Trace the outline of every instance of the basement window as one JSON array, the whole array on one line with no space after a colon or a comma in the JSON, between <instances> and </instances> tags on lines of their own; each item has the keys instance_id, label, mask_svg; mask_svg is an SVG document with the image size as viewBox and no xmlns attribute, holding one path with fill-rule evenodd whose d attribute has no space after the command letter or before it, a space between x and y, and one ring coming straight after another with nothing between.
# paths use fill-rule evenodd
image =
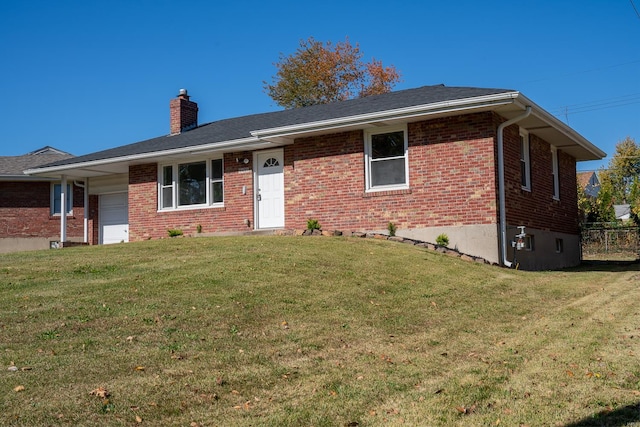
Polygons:
<instances>
[{"instance_id":1,"label":"basement window","mask_svg":"<svg viewBox=\"0 0 640 427\"><path fill-rule=\"evenodd\" d=\"M159 210L166 210L223 205L223 160L220 158L193 162L164 165L160 167L158 180Z\"/></svg>"},{"instance_id":2,"label":"basement window","mask_svg":"<svg viewBox=\"0 0 640 427\"><path fill-rule=\"evenodd\" d=\"M563 239L559 238L557 238L555 239L556 249L556 253L563 253L564 251Z\"/></svg>"},{"instance_id":3,"label":"basement window","mask_svg":"<svg viewBox=\"0 0 640 427\"><path fill-rule=\"evenodd\" d=\"M526 235L524 239L524 249L527 251L533 251L535 250L535 246L534 237L533 235Z\"/></svg>"},{"instance_id":4,"label":"basement window","mask_svg":"<svg viewBox=\"0 0 640 427\"><path fill-rule=\"evenodd\" d=\"M375 191L401 189L408 189L408 147L406 126L401 127L385 128L374 131L366 131L365 136L365 179L367 191Z\"/></svg>"}]
</instances>

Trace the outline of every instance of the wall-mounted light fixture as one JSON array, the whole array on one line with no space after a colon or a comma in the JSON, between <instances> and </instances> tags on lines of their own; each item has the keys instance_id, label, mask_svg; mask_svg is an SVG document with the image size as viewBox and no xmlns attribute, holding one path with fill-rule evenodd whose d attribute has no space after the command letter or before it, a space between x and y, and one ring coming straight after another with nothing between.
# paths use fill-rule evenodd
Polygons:
<instances>
[{"instance_id":1,"label":"wall-mounted light fixture","mask_svg":"<svg viewBox=\"0 0 640 427\"><path fill-rule=\"evenodd\" d=\"M236 162L238 163L247 164L249 163L249 159L247 158L236 158Z\"/></svg>"}]
</instances>

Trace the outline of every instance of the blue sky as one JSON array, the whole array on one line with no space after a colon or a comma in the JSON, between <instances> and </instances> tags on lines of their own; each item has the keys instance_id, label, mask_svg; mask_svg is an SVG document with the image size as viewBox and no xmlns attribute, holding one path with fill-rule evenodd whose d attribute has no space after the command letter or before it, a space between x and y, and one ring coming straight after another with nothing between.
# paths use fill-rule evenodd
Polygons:
<instances>
[{"instance_id":1,"label":"blue sky","mask_svg":"<svg viewBox=\"0 0 640 427\"><path fill-rule=\"evenodd\" d=\"M169 101L184 87L199 106L199 123L280 109L263 91L263 81L271 81L279 55L294 53L301 39L341 41L346 37L359 44L366 61L374 57L401 70L403 80L396 90L435 84L512 89L517 90L573 127L576 131L611 155L616 143L628 136L640 143L640 0L526 1L400 1L386 4L367 1L219 1L121 0L108 1L35 1L1 2L0 11L0 156L23 154L47 145L80 155L167 134L169 130ZM578 170L595 169L609 162L580 162Z\"/></svg>"}]
</instances>

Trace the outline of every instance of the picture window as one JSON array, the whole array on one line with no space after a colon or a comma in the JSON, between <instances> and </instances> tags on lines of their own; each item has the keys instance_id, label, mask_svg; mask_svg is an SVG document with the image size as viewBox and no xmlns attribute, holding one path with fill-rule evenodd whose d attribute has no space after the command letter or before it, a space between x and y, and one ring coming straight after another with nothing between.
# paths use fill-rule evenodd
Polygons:
<instances>
[{"instance_id":1,"label":"picture window","mask_svg":"<svg viewBox=\"0 0 640 427\"><path fill-rule=\"evenodd\" d=\"M216 159L184 163L178 163L160 166L158 184L159 190L159 210L166 210L222 204L224 200L224 182L223 159Z\"/></svg>"}]
</instances>

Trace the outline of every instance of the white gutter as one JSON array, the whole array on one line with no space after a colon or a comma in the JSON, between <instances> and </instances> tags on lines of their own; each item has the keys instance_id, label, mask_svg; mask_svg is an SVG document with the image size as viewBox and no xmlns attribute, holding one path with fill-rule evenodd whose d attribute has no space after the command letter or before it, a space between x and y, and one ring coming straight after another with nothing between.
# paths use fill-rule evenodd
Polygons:
<instances>
[{"instance_id":1,"label":"white gutter","mask_svg":"<svg viewBox=\"0 0 640 427\"><path fill-rule=\"evenodd\" d=\"M500 225L501 257L503 264L507 267L511 267L513 263L507 260L507 248L506 225L505 199L504 158L504 148L503 133L505 128L522 120L530 115L532 110L530 106L526 106L526 109L524 113L500 124L497 129L498 159L499 200L499 206L500 216L499 221Z\"/></svg>"}]
</instances>

